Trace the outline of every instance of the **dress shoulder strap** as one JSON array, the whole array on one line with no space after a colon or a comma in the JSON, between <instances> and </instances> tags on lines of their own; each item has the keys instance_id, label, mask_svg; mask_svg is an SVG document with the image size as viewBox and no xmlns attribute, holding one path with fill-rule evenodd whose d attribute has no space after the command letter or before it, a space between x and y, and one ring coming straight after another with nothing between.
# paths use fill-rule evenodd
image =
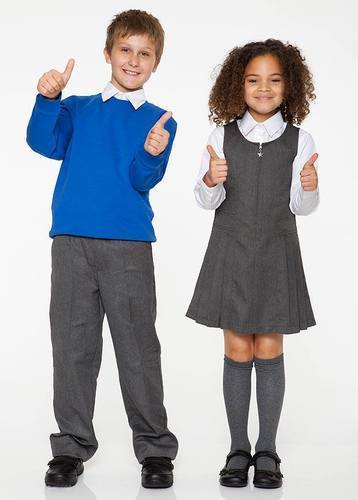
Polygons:
<instances>
[{"instance_id":1,"label":"dress shoulder strap","mask_svg":"<svg viewBox=\"0 0 358 500\"><path fill-rule=\"evenodd\" d=\"M291 148L294 155L295 156L297 155L298 147L299 132L300 128L290 123L287 123L285 132L284 132L287 145L288 147L288 144Z\"/></svg>"}]
</instances>

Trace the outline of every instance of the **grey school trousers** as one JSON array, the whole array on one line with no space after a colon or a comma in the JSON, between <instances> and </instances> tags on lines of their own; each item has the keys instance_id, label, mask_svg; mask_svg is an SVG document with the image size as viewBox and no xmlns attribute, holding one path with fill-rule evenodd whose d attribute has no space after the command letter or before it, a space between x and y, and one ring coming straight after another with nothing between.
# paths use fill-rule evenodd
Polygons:
<instances>
[{"instance_id":1,"label":"grey school trousers","mask_svg":"<svg viewBox=\"0 0 358 500\"><path fill-rule=\"evenodd\" d=\"M87 460L94 454L98 446L92 423L95 402L96 384L101 362L102 348L102 326L105 313L107 317L117 361L121 389L129 423L133 433L133 442L135 454L140 463L147 456L163 456L175 459L178 443L176 437L167 429L167 416L163 401L163 389L160 358L160 344L155 331L156 306L155 285L151 243L147 242L86 238L60 235L54 238L52 245L52 266L50 316L54 374L54 411L60 432L51 434L50 438L53 455L71 455Z\"/></svg>"}]
</instances>

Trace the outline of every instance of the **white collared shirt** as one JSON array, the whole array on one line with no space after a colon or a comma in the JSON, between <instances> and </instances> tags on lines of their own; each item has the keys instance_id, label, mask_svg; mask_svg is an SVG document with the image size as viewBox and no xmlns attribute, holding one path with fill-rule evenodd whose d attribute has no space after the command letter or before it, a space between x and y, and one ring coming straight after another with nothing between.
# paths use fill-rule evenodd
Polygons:
<instances>
[{"instance_id":1,"label":"white collared shirt","mask_svg":"<svg viewBox=\"0 0 358 500\"><path fill-rule=\"evenodd\" d=\"M114 97L120 100L126 100L130 101L134 108L137 109L146 102L145 92L143 88L134 91L128 92L122 92L117 89L111 82L108 82L101 94L104 102L113 97Z\"/></svg>"},{"instance_id":2,"label":"white collared shirt","mask_svg":"<svg viewBox=\"0 0 358 500\"><path fill-rule=\"evenodd\" d=\"M300 128L299 132L298 147L297 154L293 162L292 169L292 179L290 193L290 202L289 207L292 212L297 215L308 215L316 209L319 203L319 187L314 191L304 191L301 185L300 177L300 173L304 165L316 151L315 145L313 139L310 134ZM242 118L237 120L237 124L240 130L247 140L262 143L269 142L281 136L285 129L287 124L283 119L280 111L265 121L260 123L255 121L251 114L247 110ZM222 182L211 188L204 183L203 178L209 168L210 155L205 147L202 158L200 170L194 190L195 197L199 206L205 209L216 209L224 200L226 196L226 191ZM220 126L213 130L209 137L208 142L214 149L220 158L224 158L223 148L224 136L224 127ZM318 171L317 164L315 161L315 166Z\"/></svg>"}]
</instances>

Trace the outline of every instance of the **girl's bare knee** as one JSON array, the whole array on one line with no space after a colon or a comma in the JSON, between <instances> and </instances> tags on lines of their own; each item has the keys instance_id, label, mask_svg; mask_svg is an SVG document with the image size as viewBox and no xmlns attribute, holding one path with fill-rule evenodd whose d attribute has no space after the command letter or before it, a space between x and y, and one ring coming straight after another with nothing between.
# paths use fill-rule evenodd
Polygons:
<instances>
[{"instance_id":1,"label":"girl's bare knee","mask_svg":"<svg viewBox=\"0 0 358 500\"><path fill-rule=\"evenodd\" d=\"M254 339L254 356L258 358L267 359L273 358L279 356L283 351L283 334L255 334Z\"/></svg>"},{"instance_id":2,"label":"girl's bare knee","mask_svg":"<svg viewBox=\"0 0 358 500\"><path fill-rule=\"evenodd\" d=\"M254 353L254 348L253 335L249 334L241 334L237 332L230 330L224 330L225 350L225 355L234 361L243 362L253 359Z\"/></svg>"}]
</instances>

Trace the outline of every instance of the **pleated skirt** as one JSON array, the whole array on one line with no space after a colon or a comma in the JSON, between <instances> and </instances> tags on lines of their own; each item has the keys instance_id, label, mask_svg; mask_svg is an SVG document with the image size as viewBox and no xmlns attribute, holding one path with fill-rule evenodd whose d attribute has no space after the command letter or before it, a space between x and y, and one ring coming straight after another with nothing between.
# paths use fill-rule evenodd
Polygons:
<instances>
[{"instance_id":1,"label":"pleated skirt","mask_svg":"<svg viewBox=\"0 0 358 500\"><path fill-rule=\"evenodd\" d=\"M257 333L278 333L287 334L296 333L316 324L307 287L297 231L293 231L278 235L267 235L253 245L252 240L243 238L235 233L214 225L210 237L208 245L191 302L185 316L207 326L233 330L240 334Z\"/></svg>"}]
</instances>

